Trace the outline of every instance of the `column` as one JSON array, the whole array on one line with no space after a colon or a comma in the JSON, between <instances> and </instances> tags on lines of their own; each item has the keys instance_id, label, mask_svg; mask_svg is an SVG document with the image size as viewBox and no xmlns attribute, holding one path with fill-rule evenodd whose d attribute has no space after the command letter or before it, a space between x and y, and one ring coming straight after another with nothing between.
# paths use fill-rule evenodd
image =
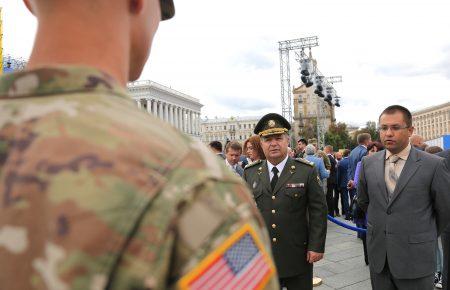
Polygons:
<instances>
[{"instance_id":1,"label":"column","mask_svg":"<svg viewBox=\"0 0 450 290\"><path fill-rule=\"evenodd\" d=\"M191 111L190 113L191 117L191 134L193 135L195 134L194 125L194 112Z\"/></svg>"},{"instance_id":2,"label":"column","mask_svg":"<svg viewBox=\"0 0 450 290\"><path fill-rule=\"evenodd\" d=\"M174 123L176 128L179 129L179 120L178 111L179 107L174 107Z\"/></svg>"},{"instance_id":3,"label":"column","mask_svg":"<svg viewBox=\"0 0 450 290\"><path fill-rule=\"evenodd\" d=\"M164 103L164 121L169 122L168 113L168 103Z\"/></svg>"},{"instance_id":4,"label":"column","mask_svg":"<svg viewBox=\"0 0 450 290\"><path fill-rule=\"evenodd\" d=\"M198 135L201 135L201 117L200 113L197 113L197 131Z\"/></svg>"},{"instance_id":5,"label":"column","mask_svg":"<svg viewBox=\"0 0 450 290\"><path fill-rule=\"evenodd\" d=\"M171 119L171 124L174 126L176 126L175 119L175 107L176 106L172 105L171 105L170 109L171 107L170 114L171 118L170 121Z\"/></svg>"},{"instance_id":6,"label":"column","mask_svg":"<svg viewBox=\"0 0 450 290\"><path fill-rule=\"evenodd\" d=\"M187 133L190 134L192 133L191 128L191 123L192 125L191 118L191 111L189 110L187 110Z\"/></svg>"},{"instance_id":7,"label":"column","mask_svg":"<svg viewBox=\"0 0 450 290\"><path fill-rule=\"evenodd\" d=\"M163 103L160 101L159 100L158 107L158 116L162 121L163 119Z\"/></svg>"},{"instance_id":8,"label":"column","mask_svg":"<svg viewBox=\"0 0 450 290\"><path fill-rule=\"evenodd\" d=\"M151 109L151 105L152 105L151 99L146 99L147 105L147 111L150 115L152 113Z\"/></svg>"},{"instance_id":9,"label":"column","mask_svg":"<svg viewBox=\"0 0 450 290\"><path fill-rule=\"evenodd\" d=\"M152 99L152 112L155 117L157 117L157 101L154 99Z\"/></svg>"},{"instance_id":10,"label":"column","mask_svg":"<svg viewBox=\"0 0 450 290\"><path fill-rule=\"evenodd\" d=\"M186 113L186 109L183 109L182 114L182 120L183 128L183 132L187 133L187 122Z\"/></svg>"},{"instance_id":11,"label":"column","mask_svg":"<svg viewBox=\"0 0 450 290\"><path fill-rule=\"evenodd\" d=\"M142 107L140 99L139 99L135 102L137 102L137 105L140 110Z\"/></svg>"},{"instance_id":12,"label":"column","mask_svg":"<svg viewBox=\"0 0 450 290\"><path fill-rule=\"evenodd\" d=\"M179 110L178 114L179 116L179 127L180 131L183 131L183 116L182 114L183 108L180 107Z\"/></svg>"}]
</instances>

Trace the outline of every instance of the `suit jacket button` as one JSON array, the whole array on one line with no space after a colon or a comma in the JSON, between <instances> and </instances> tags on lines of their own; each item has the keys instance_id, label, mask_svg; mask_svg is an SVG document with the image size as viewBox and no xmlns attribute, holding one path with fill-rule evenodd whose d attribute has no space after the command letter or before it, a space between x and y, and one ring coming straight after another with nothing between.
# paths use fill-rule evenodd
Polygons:
<instances>
[{"instance_id":1,"label":"suit jacket button","mask_svg":"<svg viewBox=\"0 0 450 290\"><path fill-rule=\"evenodd\" d=\"M274 194L272 197L273 200L276 198Z\"/></svg>"},{"instance_id":2,"label":"suit jacket button","mask_svg":"<svg viewBox=\"0 0 450 290\"><path fill-rule=\"evenodd\" d=\"M388 208L387 213L389 215L392 213L390 208L389 210Z\"/></svg>"}]
</instances>

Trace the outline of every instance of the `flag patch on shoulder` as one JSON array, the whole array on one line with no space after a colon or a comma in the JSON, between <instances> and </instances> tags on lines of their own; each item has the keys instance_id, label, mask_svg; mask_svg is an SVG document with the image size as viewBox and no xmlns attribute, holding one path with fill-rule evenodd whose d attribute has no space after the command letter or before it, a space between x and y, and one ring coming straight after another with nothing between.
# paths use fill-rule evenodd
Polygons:
<instances>
[{"instance_id":1,"label":"flag patch on shoulder","mask_svg":"<svg viewBox=\"0 0 450 290\"><path fill-rule=\"evenodd\" d=\"M267 254L253 229L250 225L246 224L231 236L213 252L209 255L196 267L179 281L178 285L180 289L200 290L215 289L262 289L268 282L271 276L276 272L272 261Z\"/></svg>"}]
</instances>

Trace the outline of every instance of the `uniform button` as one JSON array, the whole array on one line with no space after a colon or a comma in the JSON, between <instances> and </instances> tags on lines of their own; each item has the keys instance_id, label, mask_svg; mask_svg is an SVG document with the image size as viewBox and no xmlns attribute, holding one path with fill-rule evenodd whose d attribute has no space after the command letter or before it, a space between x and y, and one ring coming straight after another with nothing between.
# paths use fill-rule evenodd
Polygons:
<instances>
[{"instance_id":1,"label":"uniform button","mask_svg":"<svg viewBox=\"0 0 450 290\"><path fill-rule=\"evenodd\" d=\"M392 213L390 208L389 210L388 208L387 213L389 215Z\"/></svg>"},{"instance_id":2,"label":"uniform button","mask_svg":"<svg viewBox=\"0 0 450 290\"><path fill-rule=\"evenodd\" d=\"M274 228L276 228L276 224L272 224L272 228L276 229Z\"/></svg>"},{"instance_id":3,"label":"uniform button","mask_svg":"<svg viewBox=\"0 0 450 290\"><path fill-rule=\"evenodd\" d=\"M272 211L272 212L274 215L276 211L275 210L274 208Z\"/></svg>"},{"instance_id":4,"label":"uniform button","mask_svg":"<svg viewBox=\"0 0 450 290\"><path fill-rule=\"evenodd\" d=\"M277 240L278 239L274 238L271 240L275 243Z\"/></svg>"},{"instance_id":5,"label":"uniform button","mask_svg":"<svg viewBox=\"0 0 450 290\"><path fill-rule=\"evenodd\" d=\"M276 198L273 194L272 199L274 200Z\"/></svg>"},{"instance_id":6,"label":"uniform button","mask_svg":"<svg viewBox=\"0 0 450 290\"><path fill-rule=\"evenodd\" d=\"M294 193L294 197L298 197L298 196L297 192L295 195Z\"/></svg>"}]
</instances>

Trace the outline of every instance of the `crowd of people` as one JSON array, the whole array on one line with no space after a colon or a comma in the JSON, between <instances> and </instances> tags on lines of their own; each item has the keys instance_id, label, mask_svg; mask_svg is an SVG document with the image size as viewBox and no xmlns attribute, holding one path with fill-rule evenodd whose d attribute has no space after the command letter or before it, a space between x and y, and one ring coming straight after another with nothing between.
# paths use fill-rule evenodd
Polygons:
<instances>
[{"instance_id":1,"label":"crowd of people","mask_svg":"<svg viewBox=\"0 0 450 290\"><path fill-rule=\"evenodd\" d=\"M402 106L390 106L379 115L379 128L382 145L363 134L358 137L358 147L337 153L330 145L318 149L316 140L299 139L295 151L289 148L290 123L279 114L271 113L263 116L255 127L253 136L242 145L234 140L224 146L216 140L209 145L215 155L202 144L184 135L168 124L138 109L126 92L126 83L138 79L146 62L160 21L172 18L175 12L173 0L90 1L25 0L26 7L37 17L38 27L32 53L25 70L2 76L0 82L0 277L0 289L265 289L312 290L313 264L324 258L328 215L355 219L359 226L367 228L365 242L373 289L432 289L434 277L447 288L450 206L449 150L436 153L437 148L424 148L423 140L412 134L411 113ZM443 259L437 264L437 238L442 237Z\"/></svg>"},{"instance_id":2,"label":"crowd of people","mask_svg":"<svg viewBox=\"0 0 450 290\"><path fill-rule=\"evenodd\" d=\"M335 152L331 145L325 145L322 152L318 147L316 139L298 138L295 150L290 151L288 146L288 157L310 161L317 171L319 183L326 198L327 214L331 217L339 217L352 222L359 228L368 230L368 219L366 206L358 203L357 193L359 188L364 157L376 156L376 152L391 152L382 144L399 143L394 137L396 132L401 130L394 126L394 134L388 135L389 139L383 143L378 140L372 140L370 133L362 133L356 136L358 145L352 149L341 149ZM242 168L252 168L254 163L260 164L266 158L261 145L263 141L259 135L255 135L245 140L241 158L232 158L227 148L222 156L226 165L234 172L241 176ZM444 264L448 263L448 250L445 246L446 259L444 259L440 243L436 243L433 255L436 260L436 265L434 273L434 286L440 290L447 281L447 275L443 270L448 271ZM407 136L409 146L426 153L440 156L448 159L449 151L436 146L428 146L420 135L414 134L410 130L411 136ZM410 128L410 114L408 110L400 106L393 106L388 108L385 114L396 114L405 115L404 128ZM365 264L369 266L369 254L367 244L367 234L363 231L357 233L357 237L362 240ZM374 279L374 289L384 289L393 285L382 284L378 287L379 279ZM449 194L450 190L440 187L439 194ZM221 142L213 141L209 145L212 150ZM385 134L382 126L379 134ZM408 154L403 156L404 160L408 159ZM226 144L236 144L236 140ZM443 236L447 239L445 230ZM433 203L436 196L432 196ZM389 190L394 191L395 186ZM443 183L448 185L448 181ZM367 186L366 182L363 186Z\"/></svg>"}]
</instances>

